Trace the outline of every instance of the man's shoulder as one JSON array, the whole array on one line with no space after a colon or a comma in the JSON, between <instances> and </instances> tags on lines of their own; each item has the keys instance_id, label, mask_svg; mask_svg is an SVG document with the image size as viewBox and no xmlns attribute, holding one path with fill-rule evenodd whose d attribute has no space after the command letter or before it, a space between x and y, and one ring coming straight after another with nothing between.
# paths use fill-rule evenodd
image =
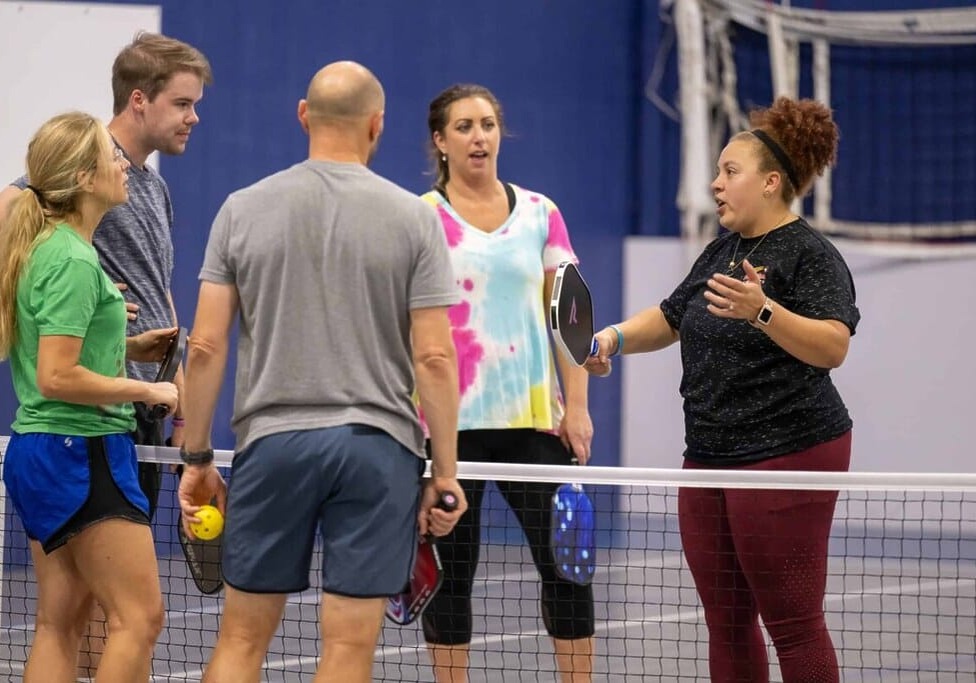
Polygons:
<instances>
[{"instance_id":1,"label":"man's shoulder","mask_svg":"<svg viewBox=\"0 0 976 683\"><path fill-rule=\"evenodd\" d=\"M167 184L158 172L147 166L146 168L129 174L128 183L128 201L111 208L105 213L100 224L100 231L106 226L115 226L124 229L144 228L158 223L169 230L170 197Z\"/></svg>"},{"instance_id":2,"label":"man's shoulder","mask_svg":"<svg viewBox=\"0 0 976 683\"><path fill-rule=\"evenodd\" d=\"M143 168L139 169L130 170L128 177L128 185L131 197L134 192L138 195L157 196L167 197L169 193L168 185L162 175L152 166L147 165Z\"/></svg>"},{"instance_id":3,"label":"man's shoulder","mask_svg":"<svg viewBox=\"0 0 976 683\"><path fill-rule=\"evenodd\" d=\"M384 199L409 205L417 205L419 199L416 195L364 165L328 162L307 161L300 165L312 174L321 173L328 174L338 182L347 181L350 188L357 188L371 195L383 195Z\"/></svg>"},{"instance_id":4,"label":"man's shoulder","mask_svg":"<svg viewBox=\"0 0 976 683\"><path fill-rule=\"evenodd\" d=\"M304 193L310 188L322 185L321 173L330 176L330 185L342 187L344 193L366 192L374 199L378 197L399 210L411 207L427 211L428 205L417 196L390 180L361 165L310 161L306 160L267 176L250 185L235 191L228 197L228 201L234 203L256 201L266 201L269 195L281 197L293 192Z\"/></svg>"},{"instance_id":5,"label":"man's shoulder","mask_svg":"<svg viewBox=\"0 0 976 683\"><path fill-rule=\"evenodd\" d=\"M372 174L382 191L385 192L391 202L395 203L397 207L409 208L419 213L433 212L433 204L427 200L404 188L392 181L377 174Z\"/></svg>"},{"instance_id":6,"label":"man's shoulder","mask_svg":"<svg viewBox=\"0 0 976 683\"><path fill-rule=\"evenodd\" d=\"M309 180L307 172L302 168L302 164L299 163L261 178L250 184L233 191L228 196L227 202L245 202L257 199L264 200L268 194L275 194L296 186L300 186Z\"/></svg>"}]
</instances>

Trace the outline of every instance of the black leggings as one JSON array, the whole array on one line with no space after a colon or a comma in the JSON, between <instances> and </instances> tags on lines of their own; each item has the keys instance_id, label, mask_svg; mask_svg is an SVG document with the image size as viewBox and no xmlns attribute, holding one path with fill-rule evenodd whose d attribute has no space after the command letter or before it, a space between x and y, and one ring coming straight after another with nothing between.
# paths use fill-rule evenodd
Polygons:
<instances>
[{"instance_id":1,"label":"black leggings","mask_svg":"<svg viewBox=\"0 0 976 683\"><path fill-rule=\"evenodd\" d=\"M572 583L558 577L550 550L551 500L558 483L513 482L499 481L496 485L518 520L529 544L533 560L541 578L541 613L546 630L553 637L564 639L586 638L594 634L593 588ZM451 534L437 540L437 546L444 569L444 583L423 614L422 621L426 642L444 645L469 644L472 633L471 592L479 558L481 527L481 507L485 481L461 481L469 507ZM510 430L466 430L459 433L458 454L461 461L564 465L571 463L571 457L557 436L526 429Z\"/></svg>"},{"instance_id":2,"label":"black leggings","mask_svg":"<svg viewBox=\"0 0 976 683\"><path fill-rule=\"evenodd\" d=\"M44 552L49 554L62 546L73 537L90 526L105 519L120 518L143 524L149 524L149 518L138 508L126 499L114 478L108 462L102 437L87 437L90 478L88 497L80 509L53 535L43 545Z\"/></svg>"}]
</instances>

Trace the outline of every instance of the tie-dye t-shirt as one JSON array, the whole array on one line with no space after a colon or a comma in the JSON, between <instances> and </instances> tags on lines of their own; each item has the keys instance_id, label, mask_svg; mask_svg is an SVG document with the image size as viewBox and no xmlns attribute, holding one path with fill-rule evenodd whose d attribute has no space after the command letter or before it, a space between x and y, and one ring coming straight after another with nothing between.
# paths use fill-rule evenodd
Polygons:
<instances>
[{"instance_id":1,"label":"tie-dye t-shirt","mask_svg":"<svg viewBox=\"0 0 976 683\"><path fill-rule=\"evenodd\" d=\"M555 204L545 196L512 185L516 197L515 206L505 223L489 234L465 222L439 192L429 192L422 197L435 207L444 228L461 301L448 310L458 359L460 397L459 430L480 429L532 428L545 431L557 430L563 415L563 403L550 343L544 298L545 273L554 272L561 261L577 262L563 218Z\"/></svg>"}]
</instances>

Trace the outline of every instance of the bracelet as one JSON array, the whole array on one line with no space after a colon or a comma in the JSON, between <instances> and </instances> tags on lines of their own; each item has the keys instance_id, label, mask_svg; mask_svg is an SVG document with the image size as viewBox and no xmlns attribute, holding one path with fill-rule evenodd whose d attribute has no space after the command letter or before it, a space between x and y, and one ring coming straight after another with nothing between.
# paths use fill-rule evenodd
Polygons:
<instances>
[{"instance_id":1,"label":"bracelet","mask_svg":"<svg viewBox=\"0 0 976 683\"><path fill-rule=\"evenodd\" d=\"M185 419L181 417L172 417L172 425L174 428L183 427L185 426Z\"/></svg>"},{"instance_id":2,"label":"bracelet","mask_svg":"<svg viewBox=\"0 0 976 683\"><path fill-rule=\"evenodd\" d=\"M617 344L616 349L613 355L620 355L623 353L624 341L624 336L618 326L614 325L607 326L616 333Z\"/></svg>"},{"instance_id":3,"label":"bracelet","mask_svg":"<svg viewBox=\"0 0 976 683\"><path fill-rule=\"evenodd\" d=\"M212 448L201 451L191 452L187 452L184 448L180 447L180 456L183 462L188 465L206 465L211 463L214 459L214 452Z\"/></svg>"}]
</instances>

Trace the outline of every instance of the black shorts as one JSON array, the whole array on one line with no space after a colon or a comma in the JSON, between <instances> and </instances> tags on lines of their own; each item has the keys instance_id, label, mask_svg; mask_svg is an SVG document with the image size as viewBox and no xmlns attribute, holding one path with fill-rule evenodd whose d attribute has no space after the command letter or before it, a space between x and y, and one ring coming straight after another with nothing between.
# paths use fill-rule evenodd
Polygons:
<instances>
[{"instance_id":1,"label":"black shorts","mask_svg":"<svg viewBox=\"0 0 976 683\"><path fill-rule=\"evenodd\" d=\"M113 477L107 461L103 439L99 437L89 437L88 442L88 454L90 473L90 485L88 498L79 510L61 527L43 543L44 553L49 553L65 544L69 539L93 524L111 518L123 518L134 522L149 525L149 517L125 497Z\"/></svg>"}]
</instances>

